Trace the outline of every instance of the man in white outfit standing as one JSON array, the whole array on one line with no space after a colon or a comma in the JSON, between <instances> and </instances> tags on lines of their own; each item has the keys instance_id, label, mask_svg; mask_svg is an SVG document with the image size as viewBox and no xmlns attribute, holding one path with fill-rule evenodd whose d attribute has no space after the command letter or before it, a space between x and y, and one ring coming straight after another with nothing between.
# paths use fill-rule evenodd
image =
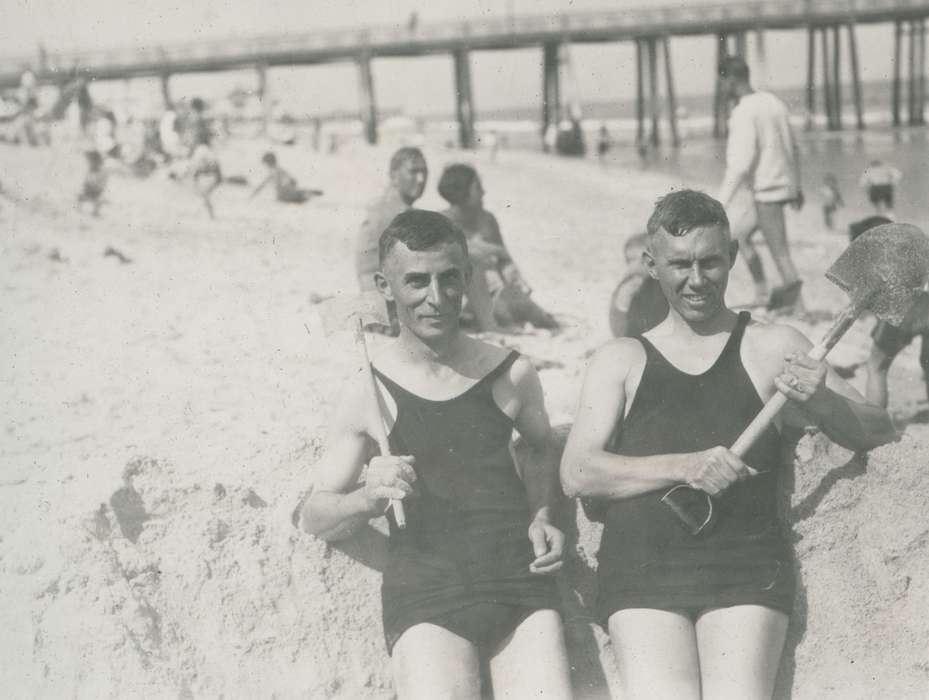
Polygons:
<instances>
[{"instance_id":1,"label":"man in white outfit standing","mask_svg":"<svg viewBox=\"0 0 929 700\"><path fill-rule=\"evenodd\" d=\"M722 93L737 103L730 116L726 158L727 167L719 195L731 221L733 234L747 263L755 285L755 302L773 308L792 306L793 310L802 312L804 308L800 294L801 280L791 257L787 241L784 208L788 204L799 210L804 202L801 184L798 147L789 122L789 113L785 104L771 93L752 89L748 66L742 58L731 56L723 59L718 67ZM762 233L782 279L782 286L769 291L761 259L750 238L759 229Z\"/></svg>"}]
</instances>

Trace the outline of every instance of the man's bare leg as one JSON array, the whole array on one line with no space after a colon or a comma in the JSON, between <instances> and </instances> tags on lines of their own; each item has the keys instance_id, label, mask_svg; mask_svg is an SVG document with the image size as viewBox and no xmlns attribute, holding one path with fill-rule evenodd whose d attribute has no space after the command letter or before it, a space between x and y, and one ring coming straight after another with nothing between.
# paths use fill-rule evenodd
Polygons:
<instances>
[{"instance_id":1,"label":"man's bare leg","mask_svg":"<svg viewBox=\"0 0 929 700\"><path fill-rule=\"evenodd\" d=\"M655 609L628 609L616 612L609 618L609 630L620 675L624 700L701 700L700 662L697 651L697 640L693 623L687 614Z\"/></svg>"},{"instance_id":2,"label":"man's bare leg","mask_svg":"<svg viewBox=\"0 0 929 700\"><path fill-rule=\"evenodd\" d=\"M756 202L758 223L773 259L779 271L784 286L792 285L800 281L800 276L791 258L787 237L783 203ZM804 311L802 297L798 294L794 309Z\"/></svg>"},{"instance_id":3,"label":"man's bare leg","mask_svg":"<svg viewBox=\"0 0 929 700\"><path fill-rule=\"evenodd\" d=\"M472 643L442 627L427 623L421 623L408 628L393 647L392 663L397 694L400 700L433 700L437 698L447 698L451 700L480 700L481 694L480 668L478 651Z\"/></svg>"},{"instance_id":4,"label":"man's bare leg","mask_svg":"<svg viewBox=\"0 0 929 700\"><path fill-rule=\"evenodd\" d=\"M745 261L751 275L754 287L754 294L753 305L763 305L767 304L768 289L761 258L752 240L753 235L758 232L757 217L753 203L743 201L733 208L732 217L730 224L732 237L738 241L739 249L739 254Z\"/></svg>"},{"instance_id":5,"label":"man's bare leg","mask_svg":"<svg viewBox=\"0 0 929 700\"><path fill-rule=\"evenodd\" d=\"M741 605L704 612L695 624L702 680L702 693L704 698L738 698L742 700L771 700L786 635L788 616L782 612L759 605Z\"/></svg>"},{"instance_id":6,"label":"man's bare leg","mask_svg":"<svg viewBox=\"0 0 929 700\"><path fill-rule=\"evenodd\" d=\"M501 645L500 649L489 661L495 700L519 700L523 698L568 699L572 697L569 667L565 645L561 616L555 610L538 610L529 615Z\"/></svg>"}]
</instances>

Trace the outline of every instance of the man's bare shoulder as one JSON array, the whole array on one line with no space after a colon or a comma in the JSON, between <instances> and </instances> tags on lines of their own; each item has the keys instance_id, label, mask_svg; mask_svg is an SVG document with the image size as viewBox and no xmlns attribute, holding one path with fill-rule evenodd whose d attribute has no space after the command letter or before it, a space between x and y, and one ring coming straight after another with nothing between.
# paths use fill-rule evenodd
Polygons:
<instances>
[{"instance_id":1,"label":"man's bare shoulder","mask_svg":"<svg viewBox=\"0 0 929 700\"><path fill-rule=\"evenodd\" d=\"M587 369L588 376L596 375L599 379L606 380L613 379L623 381L631 370L643 364L646 359L645 351L641 343L633 338L627 337L620 337L609 341L598 349L591 357Z\"/></svg>"},{"instance_id":2,"label":"man's bare shoulder","mask_svg":"<svg viewBox=\"0 0 929 700\"><path fill-rule=\"evenodd\" d=\"M513 350L472 336L466 336L464 347L466 358L464 363L465 371L471 371L481 375L491 371L506 359ZM528 363L530 370L532 367L527 358L521 356L513 364L518 364L525 369L524 363Z\"/></svg>"},{"instance_id":3,"label":"man's bare shoulder","mask_svg":"<svg viewBox=\"0 0 929 700\"><path fill-rule=\"evenodd\" d=\"M752 319L746 329L744 339L745 349L749 351L753 357L764 358L768 357L780 361L792 352L807 352L812 345L810 341L804 334L794 327L785 323L769 323Z\"/></svg>"}]
</instances>

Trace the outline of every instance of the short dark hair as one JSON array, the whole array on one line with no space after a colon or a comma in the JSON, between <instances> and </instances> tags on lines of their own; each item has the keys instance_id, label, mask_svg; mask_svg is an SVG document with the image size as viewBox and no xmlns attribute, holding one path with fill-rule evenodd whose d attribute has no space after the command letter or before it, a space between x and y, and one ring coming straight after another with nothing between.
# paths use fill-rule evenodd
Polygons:
<instances>
[{"instance_id":1,"label":"short dark hair","mask_svg":"<svg viewBox=\"0 0 929 700\"><path fill-rule=\"evenodd\" d=\"M411 209L396 216L380 236L378 247L380 265L382 265L395 245L400 242L407 246L410 250L419 251L427 250L446 242L460 245L466 257L468 253L467 241L461 229L445 216L437 212L415 209Z\"/></svg>"},{"instance_id":2,"label":"short dark hair","mask_svg":"<svg viewBox=\"0 0 929 700\"><path fill-rule=\"evenodd\" d=\"M703 192L687 189L673 191L660 198L657 202L654 210L647 223L647 231L650 236L655 234L659 229L663 229L672 236L681 236L695 228L719 225L729 232L729 220L721 203Z\"/></svg>"},{"instance_id":3,"label":"short dark hair","mask_svg":"<svg viewBox=\"0 0 929 700\"><path fill-rule=\"evenodd\" d=\"M750 76L750 71L748 65L742 57L738 56L726 56L720 60L718 67L718 77L725 78L731 77L740 80L748 81Z\"/></svg>"},{"instance_id":4,"label":"short dark hair","mask_svg":"<svg viewBox=\"0 0 929 700\"><path fill-rule=\"evenodd\" d=\"M405 146L397 150L391 157L389 165L389 173L394 173L408 161L418 158L425 161L425 157L419 148L411 146Z\"/></svg>"},{"instance_id":5,"label":"short dark hair","mask_svg":"<svg viewBox=\"0 0 929 700\"><path fill-rule=\"evenodd\" d=\"M272 152L267 152L263 155L261 160L263 164L270 166L275 166L277 163L276 155Z\"/></svg>"},{"instance_id":6,"label":"short dark hair","mask_svg":"<svg viewBox=\"0 0 929 700\"><path fill-rule=\"evenodd\" d=\"M477 172L471 165L456 163L446 167L441 176L438 185L438 191L441 196L452 205L460 205L468 199L470 187L478 176Z\"/></svg>"}]
</instances>

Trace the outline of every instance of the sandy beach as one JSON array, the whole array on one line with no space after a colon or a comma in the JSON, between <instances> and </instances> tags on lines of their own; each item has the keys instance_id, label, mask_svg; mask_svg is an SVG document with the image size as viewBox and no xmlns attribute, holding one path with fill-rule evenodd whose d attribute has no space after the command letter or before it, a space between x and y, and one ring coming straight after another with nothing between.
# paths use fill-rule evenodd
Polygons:
<instances>
[{"instance_id":1,"label":"sandy beach","mask_svg":"<svg viewBox=\"0 0 929 700\"><path fill-rule=\"evenodd\" d=\"M348 335L324 336L315 301L355 287L351 250L367 202L381 192L391 148L357 145L326 156L298 147L277 149L280 162L305 185L326 193L303 207L278 204L268 192L250 203L247 188L225 185L214 196L218 219L211 221L190 187L153 174L147 181L113 173L100 220L73 209L85 165L78 150L0 147L0 323L0 382L4 393L0 455L0 687L16 690L6 697L151 698L389 698L394 696L381 633L378 564L384 539L376 528L338 550L297 531L289 518L302 492L309 486L329 415L356 363ZM891 369L891 407L903 438L866 456L853 456L817 435L803 438L783 493L802 582L779 683L780 698L918 698L929 688L929 520L925 518L929 451L925 396L914 343ZM642 229L656 197L683 183L715 193L718 182L676 182L666 176L520 152L501 152L495 163L482 154L426 150L431 176L421 207L443 209L434 185L444 164L464 159L477 165L503 234L540 304L565 322L565 331L508 336L504 341L528 354L539 367L553 424L569 424L588 353L608 338L607 298L623 272L622 240ZM607 639L592 621L592 572L598 533L574 508L565 509L577 528L576 544L561 580L577 698L620 697ZM824 312L822 324L797 324L815 339L845 298L822 274L848 242L844 235L823 231L816 204L789 216L790 235L810 306ZM258 181L264 143L242 141L220 147L224 171ZM858 322L831 358L845 367L864 361L870 347L869 320ZM728 297L735 306L750 300L748 272L737 262ZM852 381L862 387L863 367Z\"/></svg>"}]
</instances>

